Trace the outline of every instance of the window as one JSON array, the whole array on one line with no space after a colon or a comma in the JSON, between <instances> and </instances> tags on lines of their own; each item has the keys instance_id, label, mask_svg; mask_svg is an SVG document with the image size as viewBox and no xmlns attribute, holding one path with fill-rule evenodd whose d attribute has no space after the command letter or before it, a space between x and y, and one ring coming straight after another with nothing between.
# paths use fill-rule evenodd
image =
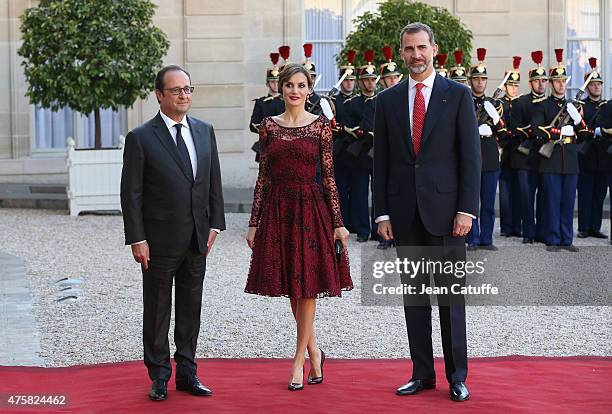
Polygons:
<instances>
[{"instance_id":1,"label":"window","mask_svg":"<svg viewBox=\"0 0 612 414\"><path fill-rule=\"evenodd\" d=\"M313 43L312 61L316 64L317 75L321 75L321 79L315 90L324 91L328 90L336 83L338 72L335 58L343 46L345 37L352 29L353 19L367 11L376 12L379 0L305 0L305 43Z\"/></svg>"},{"instance_id":2,"label":"window","mask_svg":"<svg viewBox=\"0 0 612 414\"><path fill-rule=\"evenodd\" d=\"M67 138L72 137L77 141L77 148L93 148L95 144L95 122L93 113L87 116L67 108L54 111L37 106L33 106L32 143L32 153L63 153L67 145ZM102 147L109 147L116 146L120 135L125 134L126 124L125 110L114 111L107 109L100 111Z\"/></svg>"}]
</instances>

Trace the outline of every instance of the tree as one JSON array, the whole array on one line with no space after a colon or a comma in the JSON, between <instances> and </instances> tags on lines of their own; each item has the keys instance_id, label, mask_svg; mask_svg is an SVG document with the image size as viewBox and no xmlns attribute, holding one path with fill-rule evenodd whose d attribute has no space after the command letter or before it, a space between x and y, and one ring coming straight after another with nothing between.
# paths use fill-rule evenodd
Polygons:
<instances>
[{"instance_id":1,"label":"tree","mask_svg":"<svg viewBox=\"0 0 612 414\"><path fill-rule=\"evenodd\" d=\"M146 98L154 86L154 77L169 46L166 35L151 23L156 6L147 0L97 0L93 1L73 0L41 0L38 6L27 9L21 17L21 30L23 34L23 43L18 52L24 59L22 64L28 85L27 95L31 102L54 111L66 106L85 114L94 113L95 121L95 148L101 148L100 109L131 107L138 98Z\"/></svg>"},{"instance_id":2,"label":"tree","mask_svg":"<svg viewBox=\"0 0 612 414\"><path fill-rule=\"evenodd\" d=\"M445 8L431 6L420 2L408 0L389 0L379 3L378 13L367 12L354 20L356 29L348 35L344 47L336 58L338 65L345 62L346 51L352 49L358 52L354 63L357 67L365 64L362 52L370 48L375 50L375 64L379 66L385 62L381 50L384 45L391 45L396 61L401 60L397 54L400 47L399 34L404 26L412 22L421 22L430 26L434 32L440 53L449 53L449 59L452 67L455 63L451 52L457 49L462 49L464 53L464 65L469 64L472 47L472 33L462 22Z\"/></svg>"}]
</instances>

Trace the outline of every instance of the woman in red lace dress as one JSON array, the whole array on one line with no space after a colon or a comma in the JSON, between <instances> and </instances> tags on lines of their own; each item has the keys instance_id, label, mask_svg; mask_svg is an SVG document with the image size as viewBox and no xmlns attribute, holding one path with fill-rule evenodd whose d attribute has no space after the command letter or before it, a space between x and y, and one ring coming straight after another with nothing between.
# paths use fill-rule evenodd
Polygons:
<instances>
[{"instance_id":1,"label":"woman in red lace dress","mask_svg":"<svg viewBox=\"0 0 612 414\"><path fill-rule=\"evenodd\" d=\"M279 76L279 88L282 92L286 110L282 115L262 119L259 130L261 148L259 174L255 189L253 207L246 240L252 251L251 264L245 292L261 295L289 297L297 329L297 341L289 389L293 391L303 389L305 356L306 349L310 358L309 384L322 383L325 354L317 347L314 326L316 298L330 296L341 296L341 291L352 289L346 246L349 233L343 225L333 173L331 128L327 119L307 113L304 107L312 82L307 70L300 64L287 64ZM338 259L334 250L335 238L342 241L343 251ZM316 172L320 164L322 184L316 183Z\"/></svg>"}]
</instances>

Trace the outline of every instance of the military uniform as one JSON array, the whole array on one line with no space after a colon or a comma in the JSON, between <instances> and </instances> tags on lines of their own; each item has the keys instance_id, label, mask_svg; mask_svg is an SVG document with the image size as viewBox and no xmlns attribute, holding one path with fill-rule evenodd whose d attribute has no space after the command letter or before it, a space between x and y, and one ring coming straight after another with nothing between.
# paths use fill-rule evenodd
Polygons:
<instances>
[{"instance_id":1,"label":"military uniform","mask_svg":"<svg viewBox=\"0 0 612 414\"><path fill-rule=\"evenodd\" d=\"M538 94L533 91L521 96L514 101L512 115L513 123L515 128L514 132L519 142L517 148L510 156L510 163L517 176L521 203L521 215L523 243L533 243L535 239L543 241L542 219L541 194L538 190L539 180L538 164L540 159L538 152L541 142L537 141L532 124L532 117L538 107L546 98L544 94ZM531 54L536 66L529 71L529 80L547 79L546 69L541 66L543 56L541 51L536 51Z\"/></svg>"},{"instance_id":2,"label":"military uniform","mask_svg":"<svg viewBox=\"0 0 612 414\"><path fill-rule=\"evenodd\" d=\"M273 95L269 93L268 95L252 100L255 102L249 125L250 131L258 135L259 131L259 126L261 122L265 117L278 115L283 113L285 109L284 102L278 93ZM273 66L267 70L266 77L266 82L273 80L278 81L279 70L277 65L279 58L279 53L271 53L270 56ZM251 148L256 154L255 160L259 163L259 140L257 140Z\"/></svg>"},{"instance_id":3,"label":"military uniform","mask_svg":"<svg viewBox=\"0 0 612 414\"><path fill-rule=\"evenodd\" d=\"M498 139L503 139L508 132L502 118L502 106L500 102L484 95L480 96L472 95L477 119L479 125L482 163L481 172L480 210L479 218L474 218L472 227L466 238L467 246L493 246L492 238L495 219L495 201L500 170ZM486 67L484 63L486 52L485 48L479 48L477 52L478 58L478 64L470 68L470 79L481 78L488 78ZM485 109L485 104L495 113L491 115Z\"/></svg>"},{"instance_id":4,"label":"military uniform","mask_svg":"<svg viewBox=\"0 0 612 414\"><path fill-rule=\"evenodd\" d=\"M368 208L369 182L372 171L373 162L370 150L373 146L374 116L376 94L369 96L360 93L345 101L348 116L347 124L344 128L346 133L350 135L352 141L346 146L346 151L350 164L351 184L350 197L354 199L351 203L351 222L358 237L358 241L366 241L369 236L376 236L376 227L372 225L373 217L369 218ZM374 54L372 50L367 50L365 54L366 65L361 66L358 70L358 79L378 78L376 68L372 63Z\"/></svg>"},{"instance_id":5,"label":"military uniform","mask_svg":"<svg viewBox=\"0 0 612 414\"><path fill-rule=\"evenodd\" d=\"M603 174L607 177L607 185L609 193L609 199L610 203L609 208L612 213L612 100L609 100L602 109L601 118L602 125L601 130L602 136L600 145L607 150L606 151L607 156L602 159L601 169ZM610 224L612 230L612 214L610 214ZM611 230L610 242L612 245L612 232Z\"/></svg>"},{"instance_id":6,"label":"military uniform","mask_svg":"<svg viewBox=\"0 0 612 414\"><path fill-rule=\"evenodd\" d=\"M353 159L346 151L348 145L353 142L354 138L345 131L344 127L352 124L347 102L357 95L354 91L350 94L346 94L341 90L331 98L335 108L336 114L336 122L333 128L333 147L334 169L335 178L338 191L341 212L345 226L351 232L355 232L354 226L352 221L353 217L352 211L358 211L363 208L357 202L359 197L352 197L351 190L354 185L353 181L358 176L353 173L354 164ZM347 64L340 67L340 78L346 71L347 75L345 79L352 80L356 80L356 70L353 64L356 52L350 49L347 53ZM364 229L362 234L366 233Z\"/></svg>"},{"instance_id":7,"label":"military uniform","mask_svg":"<svg viewBox=\"0 0 612 414\"><path fill-rule=\"evenodd\" d=\"M595 100L588 97L584 100L583 110L585 123L590 131L578 139L580 149L578 154L579 166L578 189L578 237L587 237L592 236L600 238L607 238L601 231L601 227L603 212L603 205L607 191L607 176L605 172L606 159L608 158L606 141L602 140L601 128L603 120L602 111L607 101L603 99ZM591 77L589 84L593 82L604 82L596 70L597 58L590 58L591 72L585 74L585 82L590 75Z\"/></svg>"},{"instance_id":8,"label":"military uniform","mask_svg":"<svg viewBox=\"0 0 612 414\"><path fill-rule=\"evenodd\" d=\"M579 170L575 135L586 133L583 122L574 128L575 121L570 118L567 124L551 125L558 112L568 105L565 98L560 98L550 95L537 109L532 119L532 125L539 140L545 143L557 142L554 146L550 158L540 155L540 160L538 168L539 173L540 189L542 196L544 241L549 246L572 246L573 240L573 215ZM562 49L555 49L558 65L551 68L549 74L549 79L567 79L566 69L562 62ZM565 135L559 130L568 125L572 131L572 135Z\"/></svg>"},{"instance_id":9,"label":"military uniform","mask_svg":"<svg viewBox=\"0 0 612 414\"><path fill-rule=\"evenodd\" d=\"M501 99L503 110L503 117L508 133L498 141L501 148L500 163L499 192L500 220L500 234L503 236L508 236L520 237L522 233L521 224L521 213L520 190L516 170L512 170L511 159L513 154L517 149L519 142L516 136L516 126L512 114L518 96L511 97L507 94ZM513 61L513 66L505 85L520 85L520 73L519 68L521 60L521 56L514 56Z\"/></svg>"}]
</instances>

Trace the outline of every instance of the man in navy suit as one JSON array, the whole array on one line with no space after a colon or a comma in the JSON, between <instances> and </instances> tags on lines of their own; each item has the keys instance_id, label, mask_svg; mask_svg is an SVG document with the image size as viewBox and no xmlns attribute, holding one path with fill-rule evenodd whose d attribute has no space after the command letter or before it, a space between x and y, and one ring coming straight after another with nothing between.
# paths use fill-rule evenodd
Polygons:
<instances>
[{"instance_id":1,"label":"man in navy suit","mask_svg":"<svg viewBox=\"0 0 612 414\"><path fill-rule=\"evenodd\" d=\"M467 87L436 74L433 67L433 58L439 52L431 28L423 23L410 23L400 33L401 55L411 75L395 87L384 91L379 95L376 106L374 141L374 200L379 234L386 240L395 239L400 257L407 246L433 246L452 254L444 253L445 260L463 261L466 256L465 239L478 212L481 162L479 134L470 91ZM439 308L446 377L450 385L450 398L455 401L466 401L470 395L465 383L467 375L467 352L464 297L458 296ZM428 302L421 305L404 304L413 370L411 381L396 390L398 395L412 395L424 389L436 387L431 334L431 306ZM454 276L435 277L436 285L457 282L449 280Z\"/></svg>"}]
</instances>

